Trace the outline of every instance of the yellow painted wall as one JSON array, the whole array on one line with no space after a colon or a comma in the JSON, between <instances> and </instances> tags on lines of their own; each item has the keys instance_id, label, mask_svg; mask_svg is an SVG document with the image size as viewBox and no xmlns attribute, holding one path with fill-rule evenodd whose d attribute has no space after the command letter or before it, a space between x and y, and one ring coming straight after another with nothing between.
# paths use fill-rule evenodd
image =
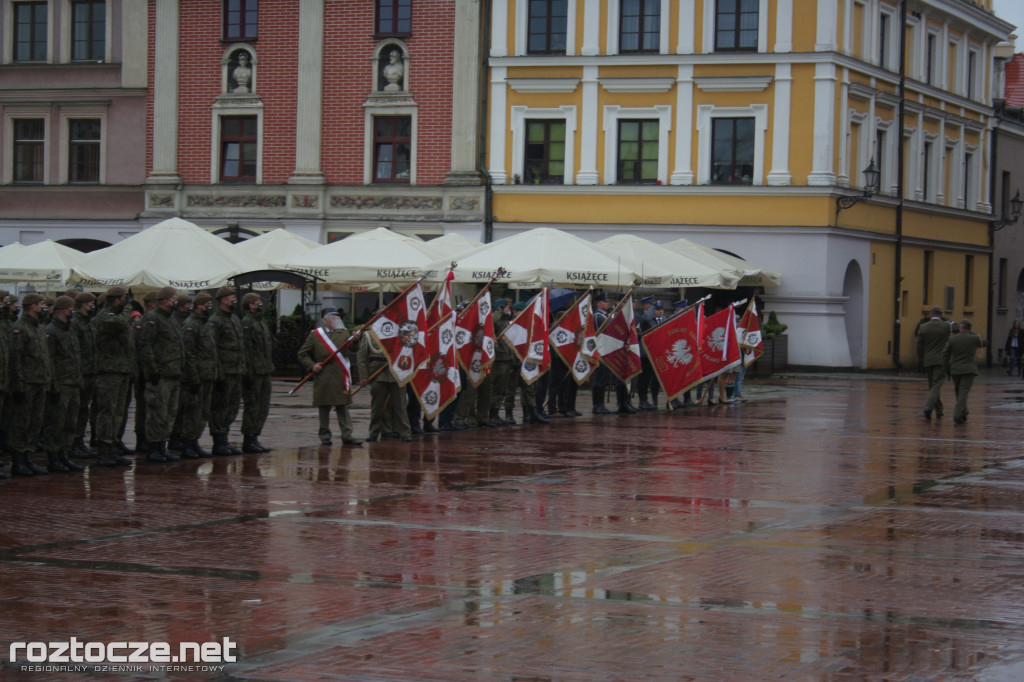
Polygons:
<instances>
[{"instance_id":1,"label":"yellow painted wall","mask_svg":"<svg viewBox=\"0 0 1024 682\"><path fill-rule=\"evenodd\" d=\"M793 5L794 28L793 35L793 51L797 53L813 53L815 48L818 5L817 0L794 0ZM769 23L774 25L774 13ZM809 26L809 30L801 28ZM770 47L775 43L769 43Z\"/></svg>"},{"instance_id":2,"label":"yellow painted wall","mask_svg":"<svg viewBox=\"0 0 1024 682\"><path fill-rule=\"evenodd\" d=\"M893 363L890 343L892 339L895 308L893 283L894 279L894 258L895 250L891 242L871 242L871 258L867 278L870 282L868 300L869 322L866 357L868 367L877 368L891 367Z\"/></svg>"}]
</instances>

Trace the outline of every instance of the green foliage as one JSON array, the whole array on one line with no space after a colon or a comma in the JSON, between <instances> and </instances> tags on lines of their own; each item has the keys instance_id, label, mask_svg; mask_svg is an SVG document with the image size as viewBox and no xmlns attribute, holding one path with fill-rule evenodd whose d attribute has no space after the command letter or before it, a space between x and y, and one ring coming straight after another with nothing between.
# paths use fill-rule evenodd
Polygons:
<instances>
[{"instance_id":1,"label":"green foliage","mask_svg":"<svg viewBox=\"0 0 1024 682\"><path fill-rule=\"evenodd\" d=\"M775 311L771 311L767 321L762 328L762 334L765 339L771 339L778 335L783 334L788 329L788 325L779 322L777 317Z\"/></svg>"}]
</instances>

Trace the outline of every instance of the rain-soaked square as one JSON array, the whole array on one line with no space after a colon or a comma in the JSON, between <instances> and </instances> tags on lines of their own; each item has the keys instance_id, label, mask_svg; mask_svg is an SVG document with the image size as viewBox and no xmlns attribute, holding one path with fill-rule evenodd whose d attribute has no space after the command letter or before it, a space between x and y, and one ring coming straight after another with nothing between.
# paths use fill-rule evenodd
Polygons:
<instances>
[{"instance_id":1,"label":"rain-soaked square","mask_svg":"<svg viewBox=\"0 0 1024 682\"><path fill-rule=\"evenodd\" d=\"M262 439L269 453L20 478L0 482L4 513L0 529L0 677L5 679L458 680L1018 680L1024 677L1024 421L1024 382L996 371L978 378L967 423L921 417L927 386L922 376L802 375L748 381L744 403L627 415L587 416L552 419L550 424L467 430L349 446L319 446L309 395L288 396L286 382L275 382L271 416ZM25 660L7 662L11 643L65 641L88 642L235 642L238 661L207 671L145 666L128 672L90 664L79 670L32 670ZM369 420L368 398L362 394L354 405L356 435L365 436Z\"/></svg>"}]
</instances>

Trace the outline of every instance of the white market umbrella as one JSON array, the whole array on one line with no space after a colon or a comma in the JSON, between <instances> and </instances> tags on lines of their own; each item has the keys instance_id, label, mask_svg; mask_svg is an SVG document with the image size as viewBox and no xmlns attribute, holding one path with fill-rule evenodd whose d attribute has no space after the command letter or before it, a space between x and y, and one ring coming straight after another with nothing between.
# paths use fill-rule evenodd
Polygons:
<instances>
[{"instance_id":1,"label":"white market umbrella","mask_svg":"<svg viewBox=\"0 0 1024 682\"><path fill-rule=\"evenodd\" d=\"M300 256L315 248L321 247L319 243L291 233L284 229L278 228L255 237L235 244L233 248L261 264L260 269L274 269L268 264L272 261L286 260ZM252 283L253 289L266 290L272 290L284 286L283 282L266 281Z\"/></svg>"},{"instance_id":2,"label":"white market umbrella","mask_svg":"<svg viewBox=\"0 0 1024 682\"><path fill-rule=\"evenodd\" d=\"M420 278L437 255L420 239L409 237L382 227L372 230L355 233L343 239L314 249L290 259L280 259L270 262L271 267L287 270L294 270L317 277L330 284L349 285L372 285L382 283L410 283Z\"/></svg>"},{"instance_id":3,"label":"white market umbrella","mask_svg":"<svg viewBox=\"0 0 1024 682\"><path fill-rule=\"evenodd\" d=\"M645 271L644 286L669 288L701 287L734 289L740 277L730 268L723 268L710 259L699 259L666 248L660 244L638 236L629 234L620 234L598 241L597 244L612 252L627 256L643 264L644 268L659 268L672 273L670 277L657 283L652 283Z\"/></svg>"},{"instance_id":4,"label":"white market umbrella","mask_svg":"<svg viewBox=\"0 0 1024 682\"><path fill-rule=\"evenodd\" d=\"M738 286L779 286L781 279L781 274L706 246L698 244L684 238L681 238L663 245L669 249L696 259L704 258L719 262L723 268L731 268L740 275Z\"/></svg>"},{"instance_id":5,"label":"white market umbrella","mask_svg":"<svg viewBox=\"0 0 1024 682\"><path fill-rule=\"evenodd\" d=\"M501 239L460 255L455 270L455 282L487 283L497 275L497 281L521 288L540 286L557 286L573 288L598 287L630 287L643 275L665 277L671 274L654 267L646 269L632 259L612 254L600 246L572 234L548 227L540 227ZM435 276L441 277L448 269L449 262L439 260L434 263ZM503 268L505 272L498 276L498 268Z\"/></svg>"},{"instance_id":6,"label":"white market umbrella","mask_svg":"<svg viewBox=\"0 0 1024 682\"><path fill-rule=\"evenodd\" d=\"M425 242L426 246L437 253L438 257L449 257L454 258L461 254L483 245L483 243L466 237L457 233L450 233L445 235Z\"/></svg>"},{"instance_id":7,"label":"white market umbrella","mask_svg":"<svg viewBox=\"0 0 1024 682\"><path fill-rule=\"evenodd\" d=\"M50 240L46 240L27 246L16 243L0 249L0 281L46 283L62 287L68 279L72 267L84 259L88 254Z\"/></svg>"},{"instance_id":8,"label":"white market umbrella","mask_svg":"<svg viewBox=\"0 0 1024 682\"><path fill-rule=\"evenodd\" d=\"M216 288L227 284L230 278L242 273L265 268L264 264L238 251L235 247L206 230L180 218L170 218L111 246L89 254L73 268L69 282L97 287L118 285L127 287L154 288L170 286L183 290L194 290Z\"/></svg>"}]
</instances>

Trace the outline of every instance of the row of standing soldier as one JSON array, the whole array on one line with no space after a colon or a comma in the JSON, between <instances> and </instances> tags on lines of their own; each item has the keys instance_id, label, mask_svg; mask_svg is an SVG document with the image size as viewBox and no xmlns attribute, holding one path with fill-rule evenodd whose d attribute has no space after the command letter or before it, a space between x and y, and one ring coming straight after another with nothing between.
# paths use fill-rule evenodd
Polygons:
<instances>
[{"instance_id":1,"label":"row of standing soldier","mask_svg":"<svg viewBox=\"0 0 1024 682\"><path fill-rule=\"evenodd\" d=\"M115 285L99 296L72 290L51 301L36 293L25 294L19 302L7 292L0 290L0 394L8 432L1 434L3 449L12 456L12 475L27 476L85 469L76 460L91 461L100 466L127 466L134 451L123 442L132 395L135 397L136 452L152 463L268 451L258 440L269 411L270 379L273 368L271 331L262 318L262 299L251 292L243 298L243 317L235 316L236 290L224 286L213 295L200 291L194 299L168 286L145 295L146 313L131 310L127 289ZM244 392L241 451L230 444L228 434L243 401ZM212 451L205 450L198 442L208 424L213 441ZM40 466L33 458L40 449L47 453L47 466ZM86 430L92 428L87 446ZM0 466L0 478L8 473Z\"/></svg>"}]
</instances>

